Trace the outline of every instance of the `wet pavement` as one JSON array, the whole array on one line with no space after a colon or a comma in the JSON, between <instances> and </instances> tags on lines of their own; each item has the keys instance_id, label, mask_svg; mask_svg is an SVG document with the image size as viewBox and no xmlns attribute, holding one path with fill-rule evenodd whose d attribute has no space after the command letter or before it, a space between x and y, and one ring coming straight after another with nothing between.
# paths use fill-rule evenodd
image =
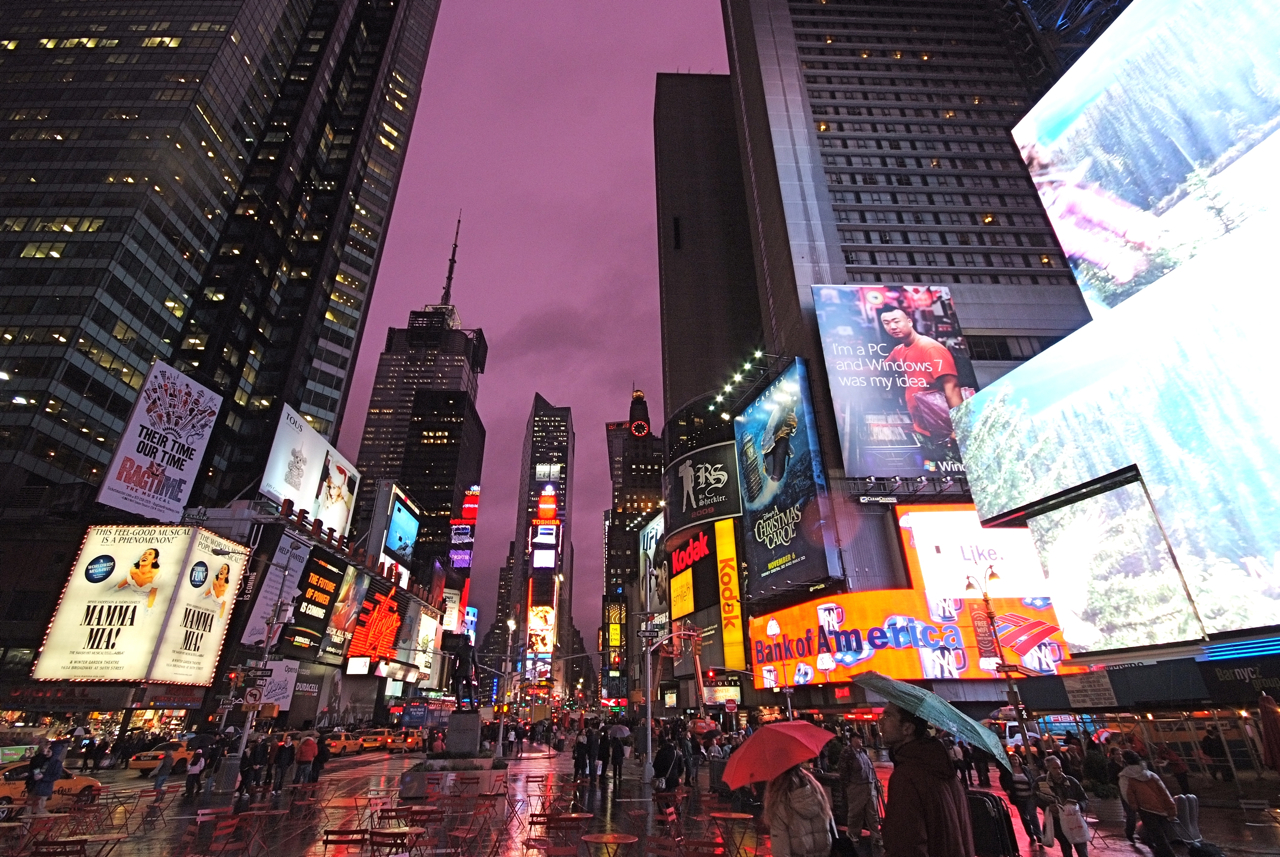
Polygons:
<instances>
[{"instance_id":1,"label":"wet pavement","mask_svg":"<svg viewBox=\"0 0 1280 857\"><path fill-rule=\"evenodd\" d=\"M495 825L483 834L450 839L440 834L431 845L438 849L463 843L465 857L520 857L541 852L526 847L528 813L542 808L540 777L548 777L552 783L567 783L562 794L573 810L590 814L561 841L577 851L556 851L551 857L644 857L646 831L652 838L668 832L660 812L656 818L650 788L641 781L640 765L628 759L620 783L609 777L595 783L572 784L572 763L568 754L528 753L507 769L510 790L522 806L521 819ZM325 817L308 812L289 814L287 796L266 798L273 813L264 817L249 857L317 857L324 854L323 830L361 826L368 790L398 786L400 774L420 758L377 753L330 761L322 777L332 798ZM166 808L166 824L132 835L119 844L110 857L177 857L188 852L187 836L198 810L232 806L232 797L205 792L192 802L176 796ZM1259 810L1246 815L1238 809L1201 807L1200 829L1205 839L1233 855L1280 855L1280 827ZM754 822L717 822L710 814L731 809L708 791L708 775L704 766L699 784L682 807L678 831L688 843L724 838L718 824L735 824L729 831L739 846L737 857L766 857L768 839L759 833ZM1124 839L1122 819L1109 817L1108 806L1094 807L1103 817L1089 846L1090 857L1150 857L1150 850ZM99 777L129 804L139 789L152 785L131 772L106 772ZM638 842L613 846L583 842L583 833L623 833L641 837ZM1020 853L1032 857L1059 854L1058 847L1042 849L1028 843L1015 814L1014 823ZM881 779L887 781L891 766L877 765ZM692 845L684 850L686 857L699 854ZM879 857L864 846L860 849L866 857ZM248 802L242 799L236 809L248 809ZM172 779L169 788L182 785L179 778ZM489 786L487 775L481 782L481 791ZM1184 846L1175 846L1180 855L1187 853ZM329 853L343 853L342 848L329 848Z\"/></svg>"}]
</instances>

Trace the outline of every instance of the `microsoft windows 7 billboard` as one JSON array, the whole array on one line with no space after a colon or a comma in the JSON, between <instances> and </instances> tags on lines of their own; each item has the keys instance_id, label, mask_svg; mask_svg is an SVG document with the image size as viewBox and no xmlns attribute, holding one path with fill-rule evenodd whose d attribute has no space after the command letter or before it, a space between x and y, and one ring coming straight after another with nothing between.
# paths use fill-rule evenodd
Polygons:
<instances>
[{"instance_id":1,"label":"microsoft windows 7 billboard","mask_svg":"<svg viewBox=\"0 0 1280 857\"><path fill-rule=\"evenodd\" d=\"M948 288L927 286L878 284L865 286L813 285L812 291L846 475L853 477L916 477L928 474L963 473L949 410L974 394L976 383Z\"/></svg>"},{"instance_id":2,"label":"microsoft windows 7 billboard","mask_svg":"<svg viewBox=\"0 0 1280 857\"><path fill-rule=\"evenodd\" d=\"M953 412L975 504L985 522L1024 518L1035 537L1055 606L1074 653L1151 646L1275 625L1280 614L1280 427L1272 387L1275 344L1268 319L1275 300L1275 237L1280 228L1280 134L1280 5L1263 0L1213 4L1191 0L1136 0L1015 128L1014 134L1093 315L1091 323L997 381ZM1078 491L1069 504L1045 502ZM1141 477L1113 483L1125 471Z\"/></svg>"},{"instance_id":3,"label":"microsoft windows 7 billboard","mask_svg":"<svg viewBox=\"0 0 1280 857\"><path fill-rule=\"evenodd\" d=\"M748 591L753 598L778 595L793 587L831 577L839 563L829 562L820 504L825 502L826 488L805 363L799 357L733 420L744 509L744 556L748 569Z\"/></svg>"}]
</instances>

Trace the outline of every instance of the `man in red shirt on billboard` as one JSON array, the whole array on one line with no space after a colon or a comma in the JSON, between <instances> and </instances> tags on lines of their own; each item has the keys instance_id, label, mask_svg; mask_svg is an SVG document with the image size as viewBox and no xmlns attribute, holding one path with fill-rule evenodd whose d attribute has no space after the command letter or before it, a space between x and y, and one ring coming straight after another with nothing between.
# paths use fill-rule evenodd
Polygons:
<instances>
[{"instance_id":1,"label":"man in red shirt on billboard","mask_svg":"<svg viewBox=\"0 0 1280 857\"><path fill-rule=\"evenodd\" d=\"M897 307L886 307L880 311L880 320L887 334L899 342L890 353L887 362L902 372L905 380L905 401L916 431L928 437L936 444L946 445L954 435L948 410L963 403L963 396L953 355L945 345L916 331L913 318L908 311Z\"/></svg>"}]
</instances>

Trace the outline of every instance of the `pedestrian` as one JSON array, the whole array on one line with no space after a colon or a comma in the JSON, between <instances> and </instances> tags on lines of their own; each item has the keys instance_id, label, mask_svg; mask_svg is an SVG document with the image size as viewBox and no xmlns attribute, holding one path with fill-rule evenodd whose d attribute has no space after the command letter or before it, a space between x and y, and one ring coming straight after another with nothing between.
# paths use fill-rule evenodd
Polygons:
<instances>
[{"instance_id":1,"label":"pedestrian","mask_svg":"<svg viewBox=\"0 0 1280 857\"><path fill-rule=\"evenodd\" d=\"M661 739L661 743L653 758L653 787L655 792L668 792L675 791L678 786L680 774L682 770L682 763L678 749L672 740L664 735Z\"/></svg>"},{"instance_id":2,"label":"pedestrian","mask_svg":"<svg viewBox=\"0 0 1280 857\"><path fill-rule=\"evenodd\" d=\"M801 764L789 768L768 783L765 792L763 817L770 830L771 854L775 857L828 857L831 852L834 827L831 810L824 788Z\"/></svg>"},{"instance_id":3,"label":"pedestrian","mask_svg":"<svg viewBox=\"0 0 1280 857\"><path fill-rule=\"evenodd\" d=\"M1178 784L1181 794L1191 794L1188 778L1189 769L1187 765L1168 743L1160 743L1157 747L1156 759L1158 764L1165 772L1174 777Z\"/></svg>"},{"instance_id":4,"label":"pedestrian","mask_svg":"<svg viewBox=\"0 0 1280 857\"><path fill-rule=\"evenodd\" d=\"M293 784L307 783L311 782L312 767L319 749L315 739L308 735L301 740L297 747L295 758L296 762L295 772L292 780Z\"/></svg>"},{"instance_id":5,"label":"pedestrian","mask_svg":"<svg viewBox=\"0 0 1280 857\"><path fill-rule=\"evenodd\" d=\"M614 735L609 739L610 751L610 759L616 784L620 783L625 752L622 738L618 735ZM695 769L695 779L696 777L696 767Z\"/></svg>"},{"instance_id":6,"label":"pedestrian","mask_svg":"<svg viewBox=\"0 0 1280 857\"><path fill-rule=\"evenodd\" d=\"M1072 843L1061 820L1063 810L1073 806L1083 812L1087 801L1087 797L1079 781L1063 772L1061 760L1055 756L1048 756L1044 763L1046 773L1036 780L1036 801L1045 811L1045 830L1052 824L1054 837L1061 846L1064 857L1071 857L1073 846L1078 857L1087 857L1087 842Z\"/></svg>"},{"instance_id":7,"label":"pedestrian","mask_svg":"<svg viewBox=\"0 0 1280 857\"><path fill-rule=\"evenodd\" d=\"M1127 749L1122 756L1126 764L1120 775L1120 790L1125 799L1135 810L1142 822L1141 839L1152 849L1154 857L1175 857L1170 842L1172 833L1170 822L1178 817L1176 805L1163 782L1157 774L1146 769L1137 753Z\"/></svg>"},{"instance_id":8,"label":"pedestrian","mask_svg":"<svg viewBox=\"0 0 1280 857\"><path fill-rule=\"evenodd\" d=\"M256 743L247 747L240 757L239 762L239 775L236 790L237 798L249 792L253 785L253 752L256 747Z\"/></svg>"},{"instance_id":9,"label":"pedestrian","mask_svg":"<svg viewBox=\"0 0 1280 857\"><path fill-rule=\"evenodd\" d=\"M254 789L262 787L264 776L269 776L270 764L272 756L272 746L264 739L255 739L250 753L252 774L250 787ZM266 784L270 788L269 779Z\"/></svg>"},{"instance_id":10,"label":"pedestrian","mask_svg":"<svg viewBox=\"0 0 1280 857\"><path fill-rule=\"evenodd\" d=\"M995 760L993 756L983 748L975 745L970 745L970 753L973 767L977 777L977 784L979 788L991 788L990 771L990 764Z\"/></svg>"},{"instance_id":11,"label":"pedestrian","mask_svg":"<svg viewBox=\"0 0 1280 857\"><path fill-rule=\"evenodd\" d=\"M597 771L596 762L599 752L600 735L598 730L593 727L589 727L586 732L587 744L586 758L589 782L595 782L597 775Z\"/></svg>"},{"instance_id":12,"label":"pedestrian","mask_svg":"<svg viewBox=\"0 0 1280 857\"><path fill-rule=\"evenodd\" d=\"M574 764L574 775L575 781L579 781L585 778L587 773L588 761L588 739L585 733L579 732L573 746L572 756Z\"/></svg>"},{"instance_id":13,"label":"pedestrian","mask_svg":"<svg viewBox=\"0 0 1280 857\"><path fill-rule=\"evenodd\" d=\"M156 791L156 799L160 800L163 794L167 781L173 770L176 760L174 750L170 748L165 750L161 760L155 771L154 787Z\"/></svg>"},{"instance_id":14,"label":"pedestrian","mask_svg":"<svg viewBox=\"0 0 1280 857\"><path fill-rule=\"evenodd\" d=\"M206 765L206 760L201 749L197 749L188 762L185 789L185 798L192 799L202 791L201 778Z\"/></svg>"},{"instance_id":15,"label":"pedestrian","mask_svg":"<svg viewBox=\"0 0 1280 857\"><path fill-rule=\"evenodd\" d=\"M1035 799L1034 776L1023 766L1021 758L1015 754L1010 757L1012 772L1001 769L1001 784L1018 814L1030 842L1042 846L1043 840Z\"/></svg>"},{"instance_id":16,"label":"pedestrian","mask_svg":"<svg viewBox=\"0 0 1280 857\"><path fill-rule=\"evenodd\" d=\"M942 742L927 733L927 721L891 703L886 705L879 721L881 737L890 750L894 767L888 783L888 795L882 833L886 857L971 857L975 853L965 790L960 784L954 764Z\"/></svg>"},{"instance_id":17,"label":"pedestrian","mask_svg":"<svg viewBox=\"0 0 1280 857\"><path fill-rule=\"evenodd\" d=\"M528 737L528 731L522 721L516 724L515 737L516 742L515 747L515 753L517 759L523 757L525 739Z\"/></svg>"},{"instance_id":18,"label":"pedestrian","mask_svg":"<svg viewBox=\"0 0 1280 857\"><path fill-rule=\"evenodd\" d=\"M55 769L52 746L46 743L41 746L30 760L25 782L28 804L33 814L46 814L46 801L52 794L52 785L56 778L51 776Z\"/></svg>"},{"instance_id":19,"label":"pedestrian","mask_svg":"<svg viewBox=\"0 0 1280 857\"><path fill-rule=\"evenodd\" d=\"M847 810L846 817L849 836L860 841L864 829L869 833L872 844L877 847L881 844L880 826L875 793L877 778L874 766L864 748L862 739L855 734L842 751L837 764L839 775L845 791Z\"/></svg>"},{"instance_id":20,"label":"pedestrian","mask_svg":"<svg viewBox=\"0 0 1280 857\"><path fill-rule=\"evenodd\" d=\"M331 758L331 753L326 736L322 735L316 739L317 747L317 752L312 767L310 782L314 783L318 782L325 766Z\"/></svg>"},{"instance_id":21,"label":"pedestrian","mask_svg":"<svg viewBox=\"0 0 1280 857\"><path fill-rule=\"evenodd\" d=\"M273 794L279 794L284 783L290 767L294 764L296 757L296 749L291 735L286 734L283 742L277 749L274 761L274 768L275 774L272 786Z\"/></svg>"},{"instance_id":22,"label":"pedestrian","mask_svg":"<svg viewBox=\"0 0 1280 857\"><path fill-rule=\"evenodd\" d=\"M1125 836L1130 842L1134 841L1137 822L1137 814L1133 807L1128 803L1120 786L1120 774L1126 765L1123 759L1123 751L1117 743L1109 743L1106 771L1106 781L1117 788L1120 792L1120 799L1125 820L1124 825Z\"/></svg>"},{"instance_id":23,"label":"pedestrian","mask_svg":"<svg viewBox=\"0 0 1280 857\"><path fill-rule=\"evenodd\" d=\"M598 753L596 761L596 768L602 787L608 777L611 753L610 741L605 731L601 729L598 741Z\"/></svg>"}]
</instances>

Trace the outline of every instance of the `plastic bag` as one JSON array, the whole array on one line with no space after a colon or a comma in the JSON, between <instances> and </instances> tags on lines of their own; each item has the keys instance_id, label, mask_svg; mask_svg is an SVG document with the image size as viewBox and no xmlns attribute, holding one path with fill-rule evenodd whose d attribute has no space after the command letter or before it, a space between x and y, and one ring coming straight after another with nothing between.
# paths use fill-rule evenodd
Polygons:
<instances>
[{"instance_id":1,"label":"plastic bag","mask_svg":"<svg viewBox=\"0 0 1280 857\"><path fill-rule=\"evenodd\" d=\"M1058 822L1070 843L1077 844L1088 843L1089 835L1088 827L1078 806L1070 803L1060 809L1058 815Z\"/></svg>"}]
</instances>

